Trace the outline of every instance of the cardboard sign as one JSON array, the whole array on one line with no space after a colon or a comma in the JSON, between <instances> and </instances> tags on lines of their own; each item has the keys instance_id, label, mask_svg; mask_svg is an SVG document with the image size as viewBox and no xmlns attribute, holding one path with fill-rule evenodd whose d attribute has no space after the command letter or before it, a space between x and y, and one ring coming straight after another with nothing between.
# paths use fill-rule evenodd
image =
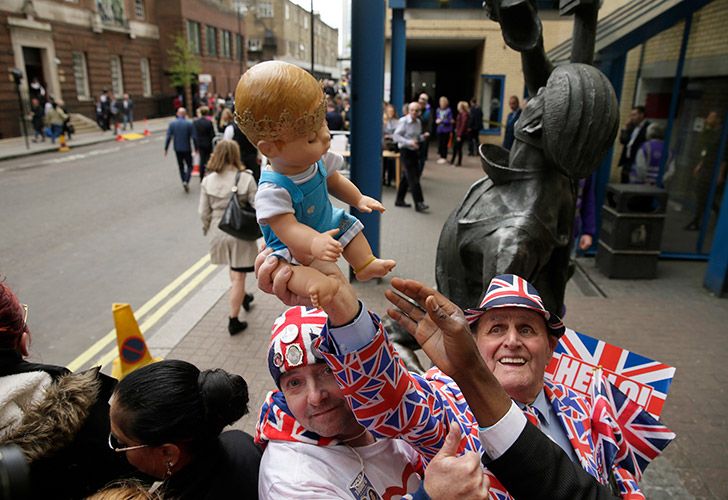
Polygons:
<instances>
[{"instance_id":1,"label":"cardboard sign","mask_svg":"<svg viewBox=\"0 0 728 500\"><path fill-rule=\"evenodd\" d=\"M622 392L656 418L659 418L675 372L675 368L567 328L565 335L561 337L550 362L546 369L545 377L552 382L564 385L581 394L589 396L594 368L601 367L606 378Z\"/></svg>"}]
</instances>

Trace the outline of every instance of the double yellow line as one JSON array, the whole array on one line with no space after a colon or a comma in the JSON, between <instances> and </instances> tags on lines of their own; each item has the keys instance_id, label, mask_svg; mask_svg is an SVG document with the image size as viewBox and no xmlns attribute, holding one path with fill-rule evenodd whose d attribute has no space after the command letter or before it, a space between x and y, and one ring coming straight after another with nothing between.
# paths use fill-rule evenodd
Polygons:
<instances>
[{"instance_id":1,"label":"double yellow line","mask_svg":"<svg viewBox=\"0 0 728 500\"><path fill-rule=\"evenodd\" d=\"M208 277L218 266L211 264L209 255L205 255L133 313L138 321L149 313L162 302L165 302L140 324L140 329L143 333L147 331L161 319L176 305L188 295ZM119 354L115 343L117 330L113 329L67 365L68 370L75 371L84 366L93 358L98 356L90 366L105 366L112 361ZM188 282L173 295L171 294L186 282ZM109 346L114 343L110 349Z\"/></svg>"}]
</instances>

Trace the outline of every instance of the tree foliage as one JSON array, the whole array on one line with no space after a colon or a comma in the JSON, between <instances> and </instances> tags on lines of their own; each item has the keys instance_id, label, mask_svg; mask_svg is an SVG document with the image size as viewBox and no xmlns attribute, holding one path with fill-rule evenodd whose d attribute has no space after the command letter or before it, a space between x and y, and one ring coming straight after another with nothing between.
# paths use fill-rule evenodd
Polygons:
<instances>
[{"instance_id":1,"label":"tree foliage","mask_svg":"<svg viewBox=\"0 0 728 500\"><path fill-rule=\"evenodd\" d=\"M175 87L186 87L196 81L197 76L201 71L201 67L199 59L191 50L188 42L186 38L183 34L177 34L174 39L174 46L168 50L169 64L168 70L171 85Z\"/></svg>"}]
</instances>

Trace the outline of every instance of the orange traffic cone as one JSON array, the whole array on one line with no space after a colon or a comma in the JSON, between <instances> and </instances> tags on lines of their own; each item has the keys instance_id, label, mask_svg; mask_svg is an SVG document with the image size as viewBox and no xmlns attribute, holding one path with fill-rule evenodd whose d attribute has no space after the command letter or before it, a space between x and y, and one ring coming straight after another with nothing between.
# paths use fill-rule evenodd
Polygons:
<instances>
[{"instance_id":1,"label":"orange traffic cone","mask_svg":"<svg viewBox=\"0 0 728 500\"><path fill-rule=\"evenodd\" d=\"M119 133L119 130L118 123L115 123L114 126L114 132L116 136L115 139L115 141L119 142L124 141L124 137Z\"/></svg>"},{"instance_id":2,"label":"orange traffic cone","mask_svg":"<svg viewBox=\"0 0 728 500\"><path fill-rule=\"evenodd\" d=\"M150 136L151 134L151 133L148 128L147 118L145 116L144 123L144 128L143 135L146 136Z\"/></svg>"},{"instance_id":3,"label":"orange traffic cone","mask_svg":"<svg viewBox=\"0 0 728 500\"><path fill-rule=\"evenodd\" d=\"M119 353L119 357L114 359L112 367L112 376L120 380L133 371L137 369L157 361L161 361L161 358L151 356L147 347L143 336L129 304L119 303L114 303L112 307L117 337L117 342Z\"/></svg>"},{"instance_id":4,"label":"orange traffic cone","mask_svg":"<svg viewBox=\"0 0 728 500\"><path fill-rule=\"evenodd\" d=\"M65 133L61 133L59 137L59 147L58 151L61 152L66 152L70 151L70 147L67 144L65 136Z\"/></svg>"},{"instance_id":5,"label":"orange traffic cone","mask_svg":"<svg viewBox=\"0 0 728 500\"><path fill-rule=\"evenodd\" d=\"M194 153L193 156L193 168L191 174L191 176L199 176L200 174L200 157L199 153Z\"/></svg>"}]
</instances>

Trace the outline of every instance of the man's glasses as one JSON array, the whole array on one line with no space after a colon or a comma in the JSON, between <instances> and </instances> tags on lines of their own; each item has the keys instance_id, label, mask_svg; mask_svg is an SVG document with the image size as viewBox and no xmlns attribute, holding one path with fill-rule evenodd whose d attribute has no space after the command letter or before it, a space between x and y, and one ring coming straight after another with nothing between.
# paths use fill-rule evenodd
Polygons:
<instances>
[{"instance_id":1,"label":"man's glasses","mask_svg":"<svg viewBox=\"0 0 728 500\"><path fill-rule=\"evenodd\" d=\"M110 432L108 438L108 444L110 448L114 451L119 453L147 447L150 445L145 444L125 447L121 445L117 438Z\"/></svg>"}]
</instances>

